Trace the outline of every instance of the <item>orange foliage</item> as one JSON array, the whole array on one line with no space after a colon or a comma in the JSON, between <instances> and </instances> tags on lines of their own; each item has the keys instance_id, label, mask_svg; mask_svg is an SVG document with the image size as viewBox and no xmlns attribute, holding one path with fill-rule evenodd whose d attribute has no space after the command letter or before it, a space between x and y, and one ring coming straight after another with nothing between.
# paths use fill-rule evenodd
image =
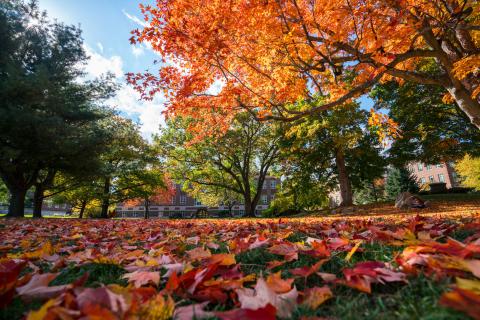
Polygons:
<instances>
[{"instance_id":1,"label":"orange foliage","mask_svg":"<svg viewBox=\"0 0 480 320\"><path fill-rule=\"evenodd\" d=\"M263 118L294 118L338 104L345 103L367 92L372 85L379 81L393 78L442 85L439 80L412 72L421 59L444 57L443 68L448 68L445 82L452 81L454 71L461 74L461 80L470 83L464 87L472 95L479 82L473 79L479 70L471 67L471 61L476 61L471 47L477 48L477 31L458 30L457 37L466 41L458 54L436 46L438 39L446 36L455 20L459 26L467 26L466 17L478 17L480 8L469 0L464 7L458 0L338 0L319 0L245 1L157 0L155 6L140 6L148 26L132 32L131 44L147 42L163 57L159 73L129 74L127 79L147 100L162 91L168 99L167 115L187 115L208 123L197 123L195 129L204 133L214 129L225 128L239 110L260 108L259 113ZM316 93L326 94L329 98L325 106L314 106L305 111L286 110L285 105L311 96Z\"/></svg>"},{"instance_id":2,"label":"orange foliage","mask_svg":"<svg viewBox=\"0 0 480 320\"><path fill-rule=\"evenodd\" d=\"M160 204L170 204L172 200L176 193L176 186L174 182L167 176L163 179L165 179L166 188L160 187L156 189L154 194L147 199L151 202L149 203ZM124 206L129 207L133 207L141 205L144 205L145 199L139 198L133 198L135 199L130 199L124 202Z\"/></svg>"}]
</instances>

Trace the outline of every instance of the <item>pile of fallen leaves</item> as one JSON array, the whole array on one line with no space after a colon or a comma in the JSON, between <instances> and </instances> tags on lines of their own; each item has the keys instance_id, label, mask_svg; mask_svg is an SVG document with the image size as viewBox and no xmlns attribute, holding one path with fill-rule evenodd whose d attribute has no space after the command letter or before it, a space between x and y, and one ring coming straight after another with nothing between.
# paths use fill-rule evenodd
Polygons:
<instances>
[{"instance_id":1,"label":"pile of fallen leaves","mask_svg":"<svg viewBox=\"0 0 480 320\"><path fill-rule=\"evenodd\" d=\"M207 318L230 319L254 319L299 318L297 310L321 310L334 300L337 290L347 288L359 294L374 295L385 286L403 287L420 275L434 281L451 280L438 303L480 320L480 217L471 215L452 217L429 216L334 219L313 218L262 220L78 220L69 219L27 220L4 220L0 222L0 308L6 310L19 300L26 306L35 302L39 306L25 313L26 319L202 319ZM372 245L387 246L395 251L391 259L365 260ZM119 274L103 283L97 269L85 266L112 265ZM464 235L462 241L453 239L451 235L460 230ZM249 255L258 259L250 262ZM302 318L315 319L314 315Z\"/></svg>"}]
</instances>

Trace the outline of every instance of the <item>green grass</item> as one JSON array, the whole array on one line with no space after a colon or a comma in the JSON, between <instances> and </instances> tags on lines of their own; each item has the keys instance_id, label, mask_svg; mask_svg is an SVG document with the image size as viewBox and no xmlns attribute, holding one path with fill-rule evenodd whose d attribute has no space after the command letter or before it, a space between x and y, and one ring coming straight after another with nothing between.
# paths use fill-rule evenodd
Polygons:
<instances>
[{"instance_id":1,"label":"green grass","mask_svg":"<svg viewBox=\"0 0 480 320\"><path fill-rule=\"evenodd\" d=\"M341 286L337 286L332 289L334 297L322 305L316 310L310 310L304 307L299 307L294 314L293 319L299 319L304 316L333 317L336 319L348 320L361 319L376 319L380 320L389 319L400 319L447 320L466 319L465 315L438 305L439 296L448 288L449 282L445 281L440 283L432 281L424 276L418 276L420 277L409 279L409 284L395 283L383 285L380 284L372 286L372 294L363 293L347 287Z\"/></svg>"},{"instance_id":2,"label":"green grass","mask_svg":"<svg viewBox=\"0 0 480 320\"><path fill-rule=\"evenodd\" d=\"M23 302L20 298L15 298L8 306L0 310L0 320L14 320L21 319L31 310L36 310L40 308L44 303L40 301L32 301L27 303Z\"/></svg>"},{"instance_id":3,"label":"green grass","mask_svg":"<svg viewBox=\"0 0 480 320\"><path fill-rule=\"evenodd\" d=\"M98 287L102 285L114 284L118 284L123 286L127 286L127 281L121 278L126 271L118 265L110 264L103 264L93 263L91 264L87 264L80 266L72 266L65 269L50 283L50 286L58 285L69 284L81 278L84 274L88 272L89 276L84 286L89 287Z\"/></svg>"}]
</instances>

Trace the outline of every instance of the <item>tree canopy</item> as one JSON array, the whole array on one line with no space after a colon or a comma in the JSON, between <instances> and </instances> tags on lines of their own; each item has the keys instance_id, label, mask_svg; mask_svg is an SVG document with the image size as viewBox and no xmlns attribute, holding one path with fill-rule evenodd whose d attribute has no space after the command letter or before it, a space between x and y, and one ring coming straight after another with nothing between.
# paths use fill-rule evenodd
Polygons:
<instances>
[{"instance_id":1,"label":"tree canopy","mask_svg":"<svg viewBox=\"0 0 480 320\"><path fill-rule=\"evenodd\" d=\"M220 133L216 136L198 141L187 129L196 120L177 117L168 123L167 127L162 129L161 133L156 139L159 154L163 157L172 178L179 183L184 184L184 188L194 193L201 191L217 194L222 194L222 190L227 189L241 196L245 206L246 215L254 215L256 206L260 199L262 187L266 178L278 159L279 154L277 142L279 138L274 135L273 128L265 123L256 121L250 113L237 114L237 116L225 134Z\"/></svg>"},{"instance_id":2,"label":"tree canopy","mask_svg":"<svg viewBox=\"0 0 480 320\"><path fill-rule=\"evenodd\" d=\"M164 58L158 73L130 73L129 80L147 99L162 91L168 98L168 113L202 119L210 125L196 125L196 131L205 132L217 126L228 128L228 124L241 109L260 109L258 116L264 119L277 119L290 121L346 103L368 92L371 87L380 81L395 79L442 86L476 127L480 128L480 84L478 73L480 42L480 4L474 0L413 0L391 1L380 0L302 1L293 0L279 1L225 1L174 0L170 1L157 1L155 5L140 5L147 25L132 32L131 43L147 43ZM433 60L439 67L438 73L434 75L417 70L417 65L426 60ZM309 102L303 110L289 109L288 104L304 98ZM319 105L314 94L324 95L328 98Z\"/></svg>"},{"instance_id":3,"label":"tree canopy","mask_svg":"<svg viewBox=\"0 0 480 320\"><path fill-rule=\"evenodd\" d=\"M113 93L115 88L108 78L89 81L78 81L83 74L82 66L88 59L84 49L80 30L76 27L50 21L44 12L40 11L35 1L28 3L13 1L1 1L0 8L0 96L0 174L11 194L9 216L23 216L25 192L34 185L44 188L44 184L51 181L57 170L74 171L88 171L98 164L98 154L102 151L104 143L108 138L108 133L99 125L99 121L113 113L102 104Z\"/></svg>"}]
</instances>

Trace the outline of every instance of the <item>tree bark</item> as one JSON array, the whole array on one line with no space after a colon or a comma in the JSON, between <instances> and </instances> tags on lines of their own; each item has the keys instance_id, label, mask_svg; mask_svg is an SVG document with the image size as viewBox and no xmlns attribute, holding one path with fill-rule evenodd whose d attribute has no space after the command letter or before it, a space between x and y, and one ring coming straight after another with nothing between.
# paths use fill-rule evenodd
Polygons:
<instances>
[{"instance_id":1,"label":"tree bark","mask_svg":"<svg viewBox=\"0 0 480 320\"><path fill-rule=\"evenodd\" d=\"M111 184L110 177L106 177L104 183L103 196L102 200L101 213L101 218L107 219L108 217L108 210L110 203L110 188Z\"/></svg>"},{"instance_id":2,"label":"tree bark","mask_svg":"<svg viewBox=\"0 0 480 320\"><path fill-rule=\"evenodd\" d=\"M33 204L33 218L42 218L42 209L44 197L44 188L42 184L36 184L34 193Z\"/></svg>"},{"instance_id":3,"label":"tree bark","mask_svg":"<svg viewBox=\"0 0 480 320\"><path fill-rule=\"evenodd\" d=\"M85 201L82 201L79 214L79 218L82 219L83 219L84 213L87 203L87 201L83 200Z\"/></svg>"},{"instance_id":4,"label":"tree bark","mask_svg":"<svg viewBox=\"0 0 480 320\"><path fill-rule=\"evenodd\" d=\"M10 195L9 207L7 217L16 218L23 218L24 216L25 202L25 198L27 190L28 189L9 189Z\"/></svg>"},{"instance_id":5,"label":"tree bark","mask_svg":"<svg viewBox=\"0 0 480 320\"><path fill-rule=\"evenodd\" d=\"M461 85L457 85L457 87L453 86L451 87L447 87L447 89L450 94L454 99L459 107L467 116L470 120L473 125L480 129L480 103L471 97L469 92L461 88L457 88Z\"/></svg>"},{"instance_id":6,"label":"tree bark","mask_svg":"<svg viewBox=\"0 0 480 320\"><path fill-rule=\"evenodd\" d=\"M144 218L147 219L149 218L149 200L147 199L145 199L144 204L145 210L144 214Z\"/></svg>"},{"instance_id":7,"label":"tree bark","mask_svg":"<svg viewBox=\"0 0 480 320\"><path fill-rule=\"evenodd\" d=\"M340 205L341 207L346 206L353 206L353 198L351 185L349 177L347 171L345 162L345 158L342 150L337 150L335 159L338 173L338 179L340 190L340 196L341 200Z\"/></svg>"}]
</instances>

